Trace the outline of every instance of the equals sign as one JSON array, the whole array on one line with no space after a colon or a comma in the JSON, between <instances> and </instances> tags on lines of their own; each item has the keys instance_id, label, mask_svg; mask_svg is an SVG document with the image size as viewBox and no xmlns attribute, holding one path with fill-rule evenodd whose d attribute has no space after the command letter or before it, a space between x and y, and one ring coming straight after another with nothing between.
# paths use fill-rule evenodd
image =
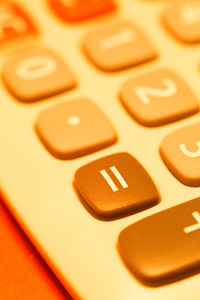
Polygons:
<instances>
[{"instance_id":1,"label":"equals sign","mask_svg":"<svg viewBox=\"0 0 200 300\"><path fill-rule=\"evenodd\" d=\"M114 193L115 192L119 190L118 188L113 181L105 169L104 169L100 171L101 174L104 178ZM121 185L124 189L128 187L128 185L120 173L115 166L113 166L109 168L115 176Z\"/></svg>"}]
</instances>

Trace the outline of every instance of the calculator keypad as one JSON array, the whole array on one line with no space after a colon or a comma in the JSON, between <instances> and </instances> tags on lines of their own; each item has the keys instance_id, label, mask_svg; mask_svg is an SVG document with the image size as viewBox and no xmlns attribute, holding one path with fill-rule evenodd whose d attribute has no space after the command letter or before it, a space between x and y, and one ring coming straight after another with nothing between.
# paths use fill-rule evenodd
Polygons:
<instances>
[{"instance_id":1,"label":"calculator keypad","mask_svg":"<svg viewBox=\"0 0 200 300\"><path fill-rule=\"evenodd\" d=\"M193 115L199 111L198 101L191 87L181 77L169 69L162 68L140 74L139 65L144 63L143 70L149 70L144 64L158 57L167 56L169 36L159 39L160 29L154 34L153 26L161 26L152 20L151 26L147 29L145 17L137 22L137 18L120 21L115 0L48 0L40 3L49 4L56 15L67 24L62 23L51 15L47 15L41 21L41 40L52 44L49 48L28 49L9 60L2 68L2 78L6 87L16 99L26 103L48 98L76 87L76 79L66 63L68 50L71 56L74 70L80 73L81 90L91 95L105 95L101 99L114 116L115 123L122 135L118 148L125 146L125 150L138 153L151 143L151 133L148 142L139 149L138 137L142 139L149 130L136 126L132 122L130 127L123 118L123 109L117 106L117 91L120 87L122 78L127 78L129 72L110 73L137 66L134 77L123 85L119 94L121 102L133 119L145 126L151 127L165 125ZM86 98L77 98L64 101L58 96L58 104L44 110L40 107L48 106L48 102L26 105L15 103L16 107L24 107L27 114L33 106L37 117L35 128L38 139L33 150L35 163L39 170L40 158L46 157L53 175L55 165L59 176L67 180L63 174L70 175L76 170L74 180L77 198L74 198L71 181L71 189L65 190L71 201L79 199L92 216L88 221L95 226L100 224L94 217L103 221L111 221L134 214L158 204L161 199L160 193L151 177L137 159L127 152L119 152L94 160L88 156L90 162L80 168L79 161L63 162L54 159L70 160L90 154L115 144L118 140L117 132L102 111ZM118 243L120 253L125 263L134 275L147 285L158 286L196 273L200 266L200 260L198 247L200 224L200 197L142 220L128 227L121 232ZM173 132L164 138L160 148L161 157L166 165L165 172L172 177L167 168L182 184L194 187L200 187L200 124L198 123ZM189 43L200 43L200 1L180 1L166 10L162 18L169 31L180 40ZM27 15L18 6L7 1L0 1L0 45L5 42L37 33L37 29ZM74 218L75 213L82 218L79 210L64 197L62 201L64 212ZM63 47L66 54L63 58L53 52L51 48ZM103 15L111 12L114 23L104 23ZM42 190L48 191L50 184L46 177L40 182L48 185ZM76 24L102 15L102 18L82 24ZM109 254L115 251L115 244L109 242ZM151 34L159 49L159 53L149 39ZM140 21L144 23L144 33L137 27ZM154 130L152 142L156 136L156 131L162 134L161 129ZM61 273L65 274L65 265L60 264ZM132 143L123 144L129 137ZM137 5L143 7L144 3L138 1ZM110 72L102 75L98 70ZM169 42L169 55L176 43L170 48ZM78 48L82 39L83 49ZM9 49L5 56L12 56ZM97 29L98 22L104 26ZM180 50L185 55L183 44ZM55 205L55 199L51 199L51 204ZM193 71L198 65L192 64ZM79 260L83 265L84 256ZM192 48L188 45L188 55ZM173 63L177 58L171 56ZM177 185L181 188L181 184L176 180ZM173 69L179 69L178 63ZM45 208L49 210L49 201ZM43 39L43 32L48 35ZM87 219L81 219L82 224ZM87 237L92 235L89 231Z\"/></svg>"}]
</instances>

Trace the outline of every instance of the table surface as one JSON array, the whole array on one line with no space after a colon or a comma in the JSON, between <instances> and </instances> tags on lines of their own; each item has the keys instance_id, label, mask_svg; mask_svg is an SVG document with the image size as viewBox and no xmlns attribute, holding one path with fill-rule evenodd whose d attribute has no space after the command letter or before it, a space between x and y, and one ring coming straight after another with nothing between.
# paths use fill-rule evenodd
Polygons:
<instances>
[{"instance_id":1,"label":"table surface","mask_svg":"<svg viewBox=\"0 0 200 300\"><path fill-rule=\"evenodd\" d=\"M60 283L34 247L23 232L0 198L0 241L1 245L0 250L0 299L9 300L21 300L26 299L30 300L34 299L41 300L39 299L58 300L72 300L72 299Z\"/></svg>"}]
</instances>

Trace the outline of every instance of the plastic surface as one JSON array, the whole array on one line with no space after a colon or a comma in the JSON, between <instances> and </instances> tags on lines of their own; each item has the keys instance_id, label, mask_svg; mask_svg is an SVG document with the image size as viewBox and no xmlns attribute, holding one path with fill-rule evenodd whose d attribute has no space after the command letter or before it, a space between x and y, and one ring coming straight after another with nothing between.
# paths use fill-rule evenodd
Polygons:
<instances>
[{"instance_id":1,"label":"plastic surface","mask_svg":"<svg viewBox=\"0 0 200 300\"><path fill-rule=\"evenodd\" d=\"M55 15L47 0L25 1L19 1L37 22L40 33L39 38L35 39L30 43L25 42L17 43L1 52L0 67L2 71L4 63L12 58L26 47L45 45L56 51L69 64L79 83L79 87L73 90L34 104L25 104L18 101L9 93L5 86L1 83L0 96L0 109L1 113L0 124L1 151L0 160L0 184L2 192L6 195L6 203L34 244L65 286L77 299L86 300L130 300L134 298L138 300L196 300L200 300L199 274L176 283L153 289L139 283L123 264L116 247L118 235L125 227L154 213L195 198L199 196L200 188L192 188L182 184L168 171L159 154L159 150L162 139L169 133L179 128L199 121L199 114L171 124L151 129L143 127L127 114L120 102L118 97L121 86L135 76L166 67L179 74L191 88L199 101L200 97L200 91L199 87L200 79L199 67L200 57L199 45L190 47L175 40L163 25L162 15L164 10L169 6L171 1L160 1L128 0L116 1L119 8L115 13L106 15L81 24L71 25L61 22ZM73 180L75 172L81 166L107 155L124 151L132 154L145 168L155 183L162 197L160 204L150 209L131 216L110 222L104 222L96 219L88 213L79 200L73 188ZM108 148L75 160L67 161L62 161L52 157L41 144L34 130L35 122L40 112L55 104L63 103L68 100L72 100L81 96L87 97L95 102L109 118L119 137L119 142ZM116 73L106 73L98 70L86 57L83 51L83 42L86 35L93 30L121 20L133 21L145 34L156 48L159 55L157 60Z\"/></svg>"}]
</instances>

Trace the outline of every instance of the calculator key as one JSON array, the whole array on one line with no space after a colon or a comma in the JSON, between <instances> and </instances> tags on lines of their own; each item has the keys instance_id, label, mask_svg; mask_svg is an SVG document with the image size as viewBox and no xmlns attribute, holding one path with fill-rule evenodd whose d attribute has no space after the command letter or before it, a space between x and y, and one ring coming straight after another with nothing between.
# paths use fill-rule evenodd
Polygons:
<instances>
[{"instance_id":1,"label":"calculator key","mask_svg":"<svg viewBox=\"0 0 200 300\"><path fill-rule=\"evenodd\" d=\"M168 8L164 14L164 21L169 30L179 39L185 42L200 42L200 1L185 1L183 2L179 1L181 2L177 4L172 6L173 7Z\"/></svg>"},{"instance_id":2,"label":"calculator key","mask_svg":"<svg viewBox=\"0 0 200 300\"><path fill-rule=\"evenodd\" d=\"M149 41L147 39L140 30L130 23L128 22L122 22L114 25L111 25L95 31L87 35L84 42L84 48L86 53L91 60L96 65L101 69L108 71L114 71L122 69L136 65L140 63L143 63L156 57L156 53Z\"/></svg>"},{"instance_id":3,"label":"calculator key","mask_svg":"<svg viewBox=\"0 0 200 300\"><path fill-rule=\"evenodd\" d=\"M148 126L158 126L184 118L198 112L198 103L195 96L186 83L174 73L172 71L165 69L161 69L138 76L125 83L120 92L120 97L122 103L133 118L143 125Z\"/></svg>"},{"instance_id":4,"label":"calculator key","mask_svg":"<svg viewBox=\"0 0 200 300\"><path fill-rule=\"evenodd\" d=\"M54 10L60 17L66 21L71 22L78 22L93 18L99 15L107 13L115 10L116 6L112 0L50 0L50 2Z\"/></svg>"},{"instance_id":5,"label":"calculator key","mask_svg":"<svg viewBox=\"0 0 200 300\"><path fill-rule=\"evenodd\" d=\"M6 85L9 90L17 99L27 102L38 100L65 91L74 87L76 83L74 78L71 72L63 60L56 54L52 51L48 49L37 49L25 52L18 57L13 59L6 64L5 65L3 71L3 78Z\"/></svg>"},{"instance_id":6,"label":"calculator key","mask_svg":"<svg viewBox=\"0 0 200 300\"><path fill-rule=\"evenodd\" d=\"M63 159L70 159L85 155L111 145L116 142L117 136L110 123L101 111L91 102L89 100L80 98L57 105L42 112L37 119L36 130L43 143L52 154L58 158Z\"/></svg>"},{"instance_id":7,"label":"calculator key","mask_svg":"<svg viewBox=\"0 0 200 300\"><path fill-rule=\"evenodd\" d=\"M126 228L120 233L118 241L118 248L124 262L130 270L139 280L148 285L155 286L161 285L181 279L199 272L200 268L200 198L197 198L180 205L178 205L146 218Z\"/></svg>"},{"instance_id":8,"label":"calculator key","mask_svg":"<svg viewBox=\"0 0 200 300\"><path fill-rule=\"evenodd\" d=\"M118 153L97 160L78 169L75 175L75 183L79 192L92 214L104 220L117 218L138 212L138 211L146 209L158 203L160 199L158 191L149 175L140 163L128 153Z\"/></svg>"},{"instance_id":9,"label":"calculator key","mask_svg":"<svg viewBox=\"0 0 200 300\"><path fill-rule=\"evenodd\" d=\"M21 38L27 36L31 34L35 34L37 31L34 25L28 15L17 5L13 3L6 1L0 1L0 41L1 45L9 41Z\"/></svg>"},{"instance_id":10,"label":"calculator key","mask_svg":"<svg viewBox=\"0 0 200 300\"><path fill-rule=\"evenodd\" d=\"M192 125L182 128L166 136L162 142L160 150L161 155L165 163L169 169L174 175L177 179L186 185L193 186L200 186L200 122Z\"/></svg>"}]
</instances>

